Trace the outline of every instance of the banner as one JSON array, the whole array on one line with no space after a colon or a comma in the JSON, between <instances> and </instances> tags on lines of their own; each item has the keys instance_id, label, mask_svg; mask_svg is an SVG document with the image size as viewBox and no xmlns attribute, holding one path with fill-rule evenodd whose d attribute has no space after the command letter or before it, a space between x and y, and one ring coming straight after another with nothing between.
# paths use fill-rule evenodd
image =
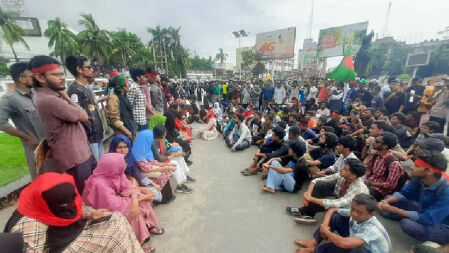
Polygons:
<instances>
[{"instance_id":1,"label":"banner","mask_svg":"<svg viewBox=\"0 0 449 253\"><path fill-rule=\"evenodd\" d=\"M346 52L350 52L351 55L355 55L361 47L363 37L367 34L368 21L364 22L358 23L342 26L329 28L320 30L318 45L317 55L319 58L326 57L342 56L346 54Z\"/></svg>"},{"instance_id":2,"label":"banner","mask_svg":"<svg viewBox=\"0 0 449 253\"><path fill-rule=\"evenodd\" d=\"M285 29L262 33L256 34L256 59L261 60L281 59L290 58L294 57L294 49L296 33L296 27L290 27Z\"/></svg>"}]
</instances>

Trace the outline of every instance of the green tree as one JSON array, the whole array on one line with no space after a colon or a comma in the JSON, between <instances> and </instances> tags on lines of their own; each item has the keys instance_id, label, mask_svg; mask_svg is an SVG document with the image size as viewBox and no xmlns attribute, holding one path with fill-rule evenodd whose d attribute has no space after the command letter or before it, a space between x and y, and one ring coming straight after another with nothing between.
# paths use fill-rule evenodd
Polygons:
<instances>
[{"instance_id":1,"label":"green tree","mask_svg":"<svg viewBox=\"0 0 449 253\"><path fill-rule=\"evenodd\" d=\"M407 56L410 51L405 44L406 43L399 43L397 42L391 45L393 46L390 48L390 52L384 65L383 70L391 76L396 76L405 73L406 69L405 65L407 57Z\"/></svg>"},{"instance_id":2,"label":"green tree","mask_svg":"<svg viewBox=\"0 0 449 253\"><path fill-rule=\"evenodd\" d=\"M126 29L119 29L119 32L110 32L111 41L112 47L112 51L110 57L110 62L112 65L127 68L132 60L133 57L139 50L144 49L144 44L136 34L126 31Z\"/></svg>"},{"instance_id":3,"label":"green tree","mask_svg":"<svg viewBox=\"0 0 449 253\"><path fill-rule=\"evenodd\" d=\"M147 28L147 31L152 35L152 39L150 40L149 45L153 51L153 60L155 63L156 69L159 65L161 70L168 72L168 68L167 49L171 39L169 35L169 32L167 28L162 28L159 24L155 27Z\"/></svg>"},{"instance_id":4,"label":"green tree","mask_svg":"<svg viewBox=\"0 0 449 253\"><path fill-rule=\"evenodd\" d=\"M259 61L259 63L258 61L252 70L253 75L258 76L261 74L263 74L265 71L265 67L264 63L263 63Z\"/></svg>"},{"instance_id":5,"label":"green tree","mask_svg":"<svg viewBox=\"0 0 449 253\"><path fill-rule=\"evenodd\" d=\"M195 70L212 70L212 66L214 63L211 57L209 57L209 59L201 57L197 56L197 55L189 59L189 68Z\"/></svg>"},{"instance_id":6,"label":"green tree","mask_svg":"<svg viewBox=\"0 0 449 253\"><path fill-rule=\"evenodd\" d=\"M44 32L44 36L49 38L48 48L54 48L52 55L60 58L62 65L66 57L70 55L79 53L78 47L77 36L71 31L70 31L65 23L61 21L59 17L54 20L48 20L48 28Z\"/></svg>"},{"instance_id":7,"label":"green tree","mask_svg":"<svg viewBox=\"0 0 449 253\"><path fill-rule=\"evenodd\" d=\"M241 67L243 70L248 70L254 63L256 59L255 56L255 52L252 50L246 50L241 52L241 56L242 60Z\"/></svg>"},{"instance_id":8,"label":"green tree","mask_svg":"<svg viewBox=\"0 0 449 253\"><path fill-rule=\"evenodd\" d=\"M372 51L370 50L371 44L372 39L374 35L374 32L371 32L371 33L363 37L362 41L362 45L355 57L354 64L355 71L359 77L365 77L369 75L370 73L369 68L369 64L371 60L372 56Z\"/></svg>"},{"instance_id":9,"label":"green tree","mask_svg":"<svg viewBox=\"0 0 449 253\"><path fill-rule=\"evenodd\" d=\"M218 61L220 64L220 68L223 69L223 64L227 58L228 56L228 54L225 54L222 48L220 48L218 53L217 53L215 57L215 61Z\"/></svg>"},{"instance_id":10,"label":"green tree","mask_svg":"<svg viewBox=\"0 0 449 253\"><path fill-rule=\"evenodd\" d=\"M3 32L3 36L6 42L10 47L13 53L16 62L20 61L19 60L17 55L14 49L14 44L19 43L23 44L27 50L31 50L30 49L28 45L25 41L23 37L24 33L23 29L12 20L12 17L17 16L17 15L11 12L9 12L3 11L0 7L0 28L1 28Z\"/></svg>"},{"instance_id":11,"label":"green tree","mask_svg":"<svg viewBox=\"0 0 449 253\"><path fill-rule=\"evenodd\" d=\"M100 29L91 14L81 14L82 18L79 22L80 25L84 26L85 30L78 33L78 35L82 53L92 58L95 62L98 69L102 68L103 64L107 62L111 53L112 43L111 45L110 33L106 30Z\"/></svg>"}]
</instances>

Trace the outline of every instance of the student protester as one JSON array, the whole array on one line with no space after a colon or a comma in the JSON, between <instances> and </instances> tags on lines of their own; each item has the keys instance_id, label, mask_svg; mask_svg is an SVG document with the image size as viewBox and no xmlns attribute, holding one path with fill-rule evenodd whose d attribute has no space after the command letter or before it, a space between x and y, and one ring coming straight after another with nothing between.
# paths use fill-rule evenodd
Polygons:
<instances>
[{"instance_id":1,"label":"student protester","mask_svg":"<svg viewBox=\"0 0 449 253\"><path fill-rule=\"evenodd\" d=\"M336 147L336 151L339 156L338 158L332 166L330 166L324 170L323 170L312 175L315 178L324 176L327 174L337 173L338 172L344 167L346 158L347 159L358 159L352 151L356 148L356 141L354 137L348 135L344 136L343 136L339 139L338 144Z\"/></svg>"},{"instance_id":2,"label":"student protester","mask_svg":"<svg viewBox=\"0 0 449 253\"><path fill-rule=\"evenodd\" d=\"M330 110L326 107L326 103L320 103L320 107L317 111L316 113L318 117L330 117L331 115L331 114Z\"/></svg>"},{"instance_id":3,"label":"student protester","mask_svg":"<svg viewBox=\"0 0 449 253\"><path fill-rule=\"evenodd\" d=\"M372 196L362 193L353 196L351 208L332 208L327 211L322 225L317 229L313 235L314 238L310 240L295 240L296 243L305 248L297 248L296 253L305 253L309 252L322 253L348 252L355 253L386 253L391 252L392 248L391 242L388 233L384 227L375 216L377 211L376 201ZM328 243L320 245L324 240L328 240ZM334 231L338 232L338 235L334 233Z\"/></svg>"},{"instance_id":4,"label":"student protester","mask_svg":"<svg viewBox=\"0 0 449 253\"><path fill-rule=\"evenodd\" d=\"M314 217L318 212L322 212L331 208L346 208L350 206L352 198L359 193L369 193L368 189L364 183L362 178L365 174L367 168L357 159L350 158L345 160L345 166L337 173L320 178L314 179L309 185L308 189L303 196L303 207L299 208L293 207L287 207L286 210L290 215L297 216L294 220L298 223L309 224L313 224L318 223ZM329 199L330 196L336 199Z\"/></svg>"},{"instance_id":5,"label":"student protester","mask_svg":"<svg viewBox=\"0 0 449 253\"><path fill-rule=\"evenodd\" d=\"M297 122L300 124L298 124L301 131L301 135L305 140L317 138L318 137L316 133L308 127L309 120L307 118L303 117Z\"/></svg>"},{"instance_id":6,"label":"student protester","mask_svg":"<svg viewBox=\"0 0 449 253\"><path fill-rule=\"evenodd\" d=\"M449 243L449 183L448 185L449 176L445 173L447 166L447 162L441 153L434 151L426 151L418 154L413 167L411 180L398 192L378 203L378 208L382 212L384 217L391 219L400 220L400 224L403 232L419 241L432 241L442 245Z\"/></svg>"},{"instance_id":7,"label":"student protester","mask_svg":"<svg viewBox=\"0 0 449 253\"><path fill-rule=\"evenodd\" d=\"M385 132L375 138L373 149L376 151L376 154L372 155L368 162L365 183L368 187L372 196L379 200L383 199L386 195L391 194L401 188L407 179L406 173L402 170L402 166L398 159L392 154L391 149L397 145L397 138L393 133Z\"/></svg>"},{"instance_id":8,"label":"student protester","mask_svg":"<svg viewBox=\"0 0 449 253\"><path fill-rule=\"evenodd\" d=\"M153 201L157 202L161 202L162 198L161 189L159 185L158 185L149 178L144 176L141 170L139 169L133 156L131 153L132 145L130 141L126 136L122 135L116 135L111 141L109 145L109 153L119 153L124 155L126 164L125 174L128 178L132 185L136 187L141 186L148 188L153 192L154 196Z\"/></svg>"},{"instance_id":9,"label":"student protester","mask_svg":"<svg viewBox=\"0 0 449 253\"><path fill-rule=\"evenodd\" d=\"M435 92L433 96L433 101L434 105L432 107L430 111L430 116L429 120L432 121L438 122L440 126L436 132L439 133L443 133L446 122L447 113L449 109L449 92L448 88L444 83L440 82L439 82L434 85L435 88Z\"/></svg>"},{"instance_id":10,"label":"student protester","mask_svg":"<svg viewBox=\"0 0 449 253\"><path fill-rule=\"evenodd\" d=\"M164 93L163 93L161 88L160 85L161 80L159 74L155 71L153 67L149 67L146 71L147 78L148 80L148 84L150 88L151 102L153 107L157 113L161 113L162 114L164 113L166 109L166 105L164 97Z\"/></svg>"},{"instance_id":11,"label":"student protester","mask_svg":"<svg viewBox=\"0 0 449 253\"><path fill-rule=\"evenodd\" d=\"M253 157L253 161L249 167L248 168L241 171L242 175L245 176L257 175L258 167L258 165L260 161L265 159L271 154L279 149L280 149L284 142L285 130L280 127L276 127L272 130L271 141L263 144L260 147L256 152Z\"/></svg>"},{"instance_id":12,"label":"student protester","mask_svg":"<svg viewBox=\"0 0 449 253\"><path fill-rule=\"evenodd\" d=\"M268 170L268 174L266 186L264 186L261 190L273 193L277 190L283 190L294 193L300 190L304 182L305 182L309 179L307 163L303 157L306 150L306 146L298 140L291 140L289 144L288 154L281 157L271 158L270 160L263 164L264 169Z\"/></svg>"},{"instance_id":13,"label":"student protester","mask_svg":"<svg viewBox=\"0 0 449 253\"><path fill-rule=\"evenodd\" d=\"M373 96L371 100L370 107L376 109L384 109L384 99L380 94L381 88L379 85L375 85L377 86L374 86L372 92L373 92Z\"/></svg>"},{"instance_id":14,"label":"student protester","mask_svg":"<svg viewBox=\"0 0 449 253\"><path fill-rule=\"evenodd\" d=\"M322 170L327 168L335 163L335 156L334 149L338 142L338 137L334 134L326 131L322 137L319 141L319 147L313 149L309 151L309 155L305 157L309 166L309 171L311 175Z\"/></svg>"},{"instance_id":15,"label":"student protester","mask_svg":"<svg viewBox=\"0 0 449 253\"><path fill-rule=\"evenodd\" d=\"M153 129L153 141L151 149L152 149L154 157L159 163L170 163L175 165L176 169L173 173L175 179L177 184L176 193L192 193L194 190L184 184L186 182L195 182L196 180L185 174L190 171L183 157L184 153L179 146L176 152L170 152L170 147L168 147L166 139L166 128L160 124Z\"/></svg>"},{"instance_id":16,"label":"student protester","mask_svg":"<svg viewBox=\"0 0 449 253\"><path fill-rule=\"evenodd\" d=\"M45 137L45 130L39 114L36 108L36 91L32 88L33 84L33 75L29 69L28 71L28 63L22 62L13 64L10 68L10 73L15 85L15 89L9 91L0 99L0 130L5 132L6 134L20 138L24 149L31 178L33 180L37 177L34 150ZM14 123L13 127L9 122L9 118Z\"/></svg>"},{"instance_id":17,"label":"student protester","mask_svg":"<svg viewBox=\"0 0 449 253\"><path fill-rule=\"evenodd\" d=\"M35 180L22 191L18 200L18 209L9 220L5 228L6 232L22 233L27 252L41 252L45 250L49 252L129 252L144 253L126 217L118 212L113 212L103 209L93 209L82 205L82 199L77 190L72 175L49 172L38 176Z\"/></svg>"},{"instance_id":18,"label":"student protester","mask_svg":"<svg viewBox=\"0 0 449 253\"><path fill-rule=\"evenodd\" d=\"M130 103L132 107L134 119L138 126L138 131L144 130L148 128L147 115L147 99L145 94L145 90L144 86L147 84L144 71L140 69L131 69L130 72L132 78L134 82L131 86L129 91L127 95Z\"/></svg>"},{"instance_id":19,"label":"student protester","mask_svg":"<svg viewBox=\"0 0 449 253\"><path fill-rule=\"evenodd\" d=\"M53 165L49 165L49 170L64 173L68 173L74 177L77 186L78 192L82 193L84 186L84 181L92 174L92 170L96 167L96 161L91 151L84 127L81 123L89 121L88 114L78 104L71 100L65 91L65 77L58 62L54 58L47 56L35 56L30 61L29 66L34 77L34 86L37 87L37 101L36 106L46 129L46 140L48 143L52 157Z\"/></svg>"},{"instance_id":20,"label":"student protester","mask_svg":"<svg viewBox=\"0 0 449 253\"><path fill-rule=\"evenodd\" d=\"M105 209L111 211L119 212L125 216L131 225L138 240L142 245L150 240L150 233L161 235L165 231L161 228L157 227L158 222L155 214L151 206L151 202L154 197L152 191L144 187L134 187L125 176L125 171L126 167L124 155L117 153L107 153L99 160L97 168L94 171L92 176L87 180L85 190L82 197L85 204L97 209Z\"/></svg>"},{"instance_id":21,"label":"student protester","mask_svg":"<svg viewBox=\"0 0 449 253\"><path fill-rule=\"evenodd\" d=\"M98 161L104 153L103 136L103 126L95 96L91 89L87 88L88 82L88 78L94 77L94 69L86 57L82 56L77 57L73 56L69 56L66 60L66 66L71 74L76 78L69 86L67 90L67 93L71 100L76 103L88 113L88 121L82 123L88 138L89 143L94 157Z\"/></svg>"},{"instance_id":22,"label":"student protester","mask_svg":"<svg viewBox=\"0 0 449 253\"><path fill-rule=\"evenodd\" d=\"M410 85L405 92L407 93L407 101L405 105L404 112L404 113L415 112L416 112L418 107L418 103L421 99L423 95L425 88L426 87L420 84L420 79L416 77L412 81Z\"/></svg>"},{"instance_id":23,"label":"student protester","mask_svg":"<svg viewBox=\"0 0 449 253\"><path fill-rule=\"evenodd\" d=\"M342 128L343 128L341 124L340 125L341 114L337 112L333 112L331 113L331 117L325 124L326 126L330 126L330 127L334 128L335 132L335 133L338 137L341 136L342 132Z\"/></svg>"},{"instance_id":24,"label":"student protester","mask_svg":"<svg viewBox=\"0 0 449 253\"><path fill-rule=\"evenodd\" d=\"M231 150L232 152L239 151L243 150L249 147L252 139L250 131L246 125L244 121L244 117L240 114L237 114L235 118L235 125L231 132L226 140L227 145Z\"/></svg>"},{"instance_id":25,"label":"student protester","mask_svg":"<svg viewBox=\"0 0 449 253\"><path fill-rule=\"evenodd\" d=\"M406 121L406 116L402 113L399 112L397 113L392 114L389 121L391 125L390 131L397 136L398 140L398 142L401 146L403 148L408 148L413 144L414 140L413 136L409 136L408 130L406 126L404 125Z\"/></svg>"},{"instance_id":26,"label":"student protester","mask_svg":"<svg viewBox=\"0 0 449 253\"><path fill-rule=\"evenodd\" d=\"M392 115L394 113L402 113L403 110L407 101L407 95L403 90L406 84L407 83L402 83L398 82L393 85L393 92L391 92L385 100L385 107L387 111L388 115Z\"/></svg>"},{"instance_id":27,"label":"student protester","mask_svg":"<svg viewBox=\"0 0 449 253\"><path fill-rule=\"evenodd\" d=\"M273 119L270 115L266 115L265 117L264 115L264 122L260 124L262 125L257 133L258 134L252 134L252 144L256 145L260 145L264 143L266 137L270 129L272 129L273 125Z\"/></svg>"},{"instance_id":28,"label":"student protester","mask_svg":"<svg viewBox=\"0 0 449 253\"><path fill-rule=\"evenodd\" d=\"M126 94L129 92L130 87L128 81L124 75L117 75L110 79L108 87L113 89L113 93L108 96L106 108L106 112L108 120L116 135L125 134L129 139L133 140L137 136L138 126L134 119L133 113L133 109Z\"/></svg>"}]
</instances>

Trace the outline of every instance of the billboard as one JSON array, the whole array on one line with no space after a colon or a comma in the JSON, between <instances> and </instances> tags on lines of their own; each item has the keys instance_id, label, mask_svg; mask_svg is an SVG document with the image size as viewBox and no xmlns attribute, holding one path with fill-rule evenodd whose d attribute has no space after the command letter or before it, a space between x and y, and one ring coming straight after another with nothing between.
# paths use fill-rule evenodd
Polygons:
<instances>
[{"instance_id":1,"label":"billboard","mask_svg":"<svg viewBox=\"0 0 449 253\"><path fill-rule=\"evenodd\" d=\"M261 60L281 59L290 58L294 57L294 49L296 33L296 27L290 27L285 29L262 33L256 34L256 59Z\"/></svg>"},{"instance_id":2,"label":"billboard","mask_svg":"<svg viewBox=\"0 0 449 253\"><path fill-rule=\"evenodd\" d=\"M362 44L362 38L367 34L368 21L364 22L358 23L342 26L329 28L320 30L318 45L317 56L321 58L324 57L343 56L346 52L350 51L352 55L355 55L360 48Z\"/></svg>"},{"instance_id":3,"label":"billboard","mask_svg":"<svg viewBox=\"0 0 449 253\"><path fill-rule=\"evenodd\" d=\"M415 67L428 65L430 60L431 53L429 52L427 53L422 53L408 54L406 62L406 67Z\"/></svg>"},{"instance_id":4,"label":"billboard","mask_svg":"<svg viewBox=\"0 0 449 253\"><path fill-rule=\"evenodd\" d=\"M37 18L23 17L12 17L11 19L18 25L22 28L24 32L24 36L33 36L40 37L42 36L41 29L39 24L39 20Z\"/></svg>"}]
</instances>

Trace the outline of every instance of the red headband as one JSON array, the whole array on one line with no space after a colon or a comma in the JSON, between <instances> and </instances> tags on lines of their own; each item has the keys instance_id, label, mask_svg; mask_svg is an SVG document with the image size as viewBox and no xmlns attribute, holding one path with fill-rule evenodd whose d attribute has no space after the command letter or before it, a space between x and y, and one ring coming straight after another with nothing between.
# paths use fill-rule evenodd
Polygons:
<instances>
[{"instance_id":1,"label":"red headband","mask_svg":"<svg viewBox=\"0 0 449 253\"><path fill-rule=\"evenodd\" d=\"M157 74L148 72L147 71L146 75L149 76L156 78Z\"/></svg>"},{"instance_id":2,"label":"red headband","mask_svg":"<svg viewBox=\"0 0 449 253\"><path fill-rule=\"evenodd\" d=\"M332 112L332 116L338 117L339 115L340 117L340 114L336 112Z\"/></svg>"},{"instance_id":3,"label":"red headband","mask_svg":"<svg viewBox=\"0 0 449 253\"><path fill-rule=\"evenodd\" d=\"M46 72L54 70L60 68L60 65L58 64L46 64L36 68L32 68L31 70L32 74L42 74Z\"/></svg>"},{"instance_id":4,"label":"red headband","mask_svg":"<svg viewBox=\"0 0 449 253\"><path fill-rule=\"evenodd\" d=\"M428 169L432 169L435 172L437 172L441 173L444 178L449 181L449 175L447 175L445 171L442 171L438 169L430 164L419 158L414 161L415 165L423 167Z\"/></svg>"},{"instance_id":5,"label":"red headband","mask_svg":"<svg viewBox=\"0 0 449 253\"><path fill-rule=\"evenodd\" d=\"M118 75L119 75L119 72L116 70L115 70L109 73L110 78L111 77Z\"/></svg>"}]
</instances>

